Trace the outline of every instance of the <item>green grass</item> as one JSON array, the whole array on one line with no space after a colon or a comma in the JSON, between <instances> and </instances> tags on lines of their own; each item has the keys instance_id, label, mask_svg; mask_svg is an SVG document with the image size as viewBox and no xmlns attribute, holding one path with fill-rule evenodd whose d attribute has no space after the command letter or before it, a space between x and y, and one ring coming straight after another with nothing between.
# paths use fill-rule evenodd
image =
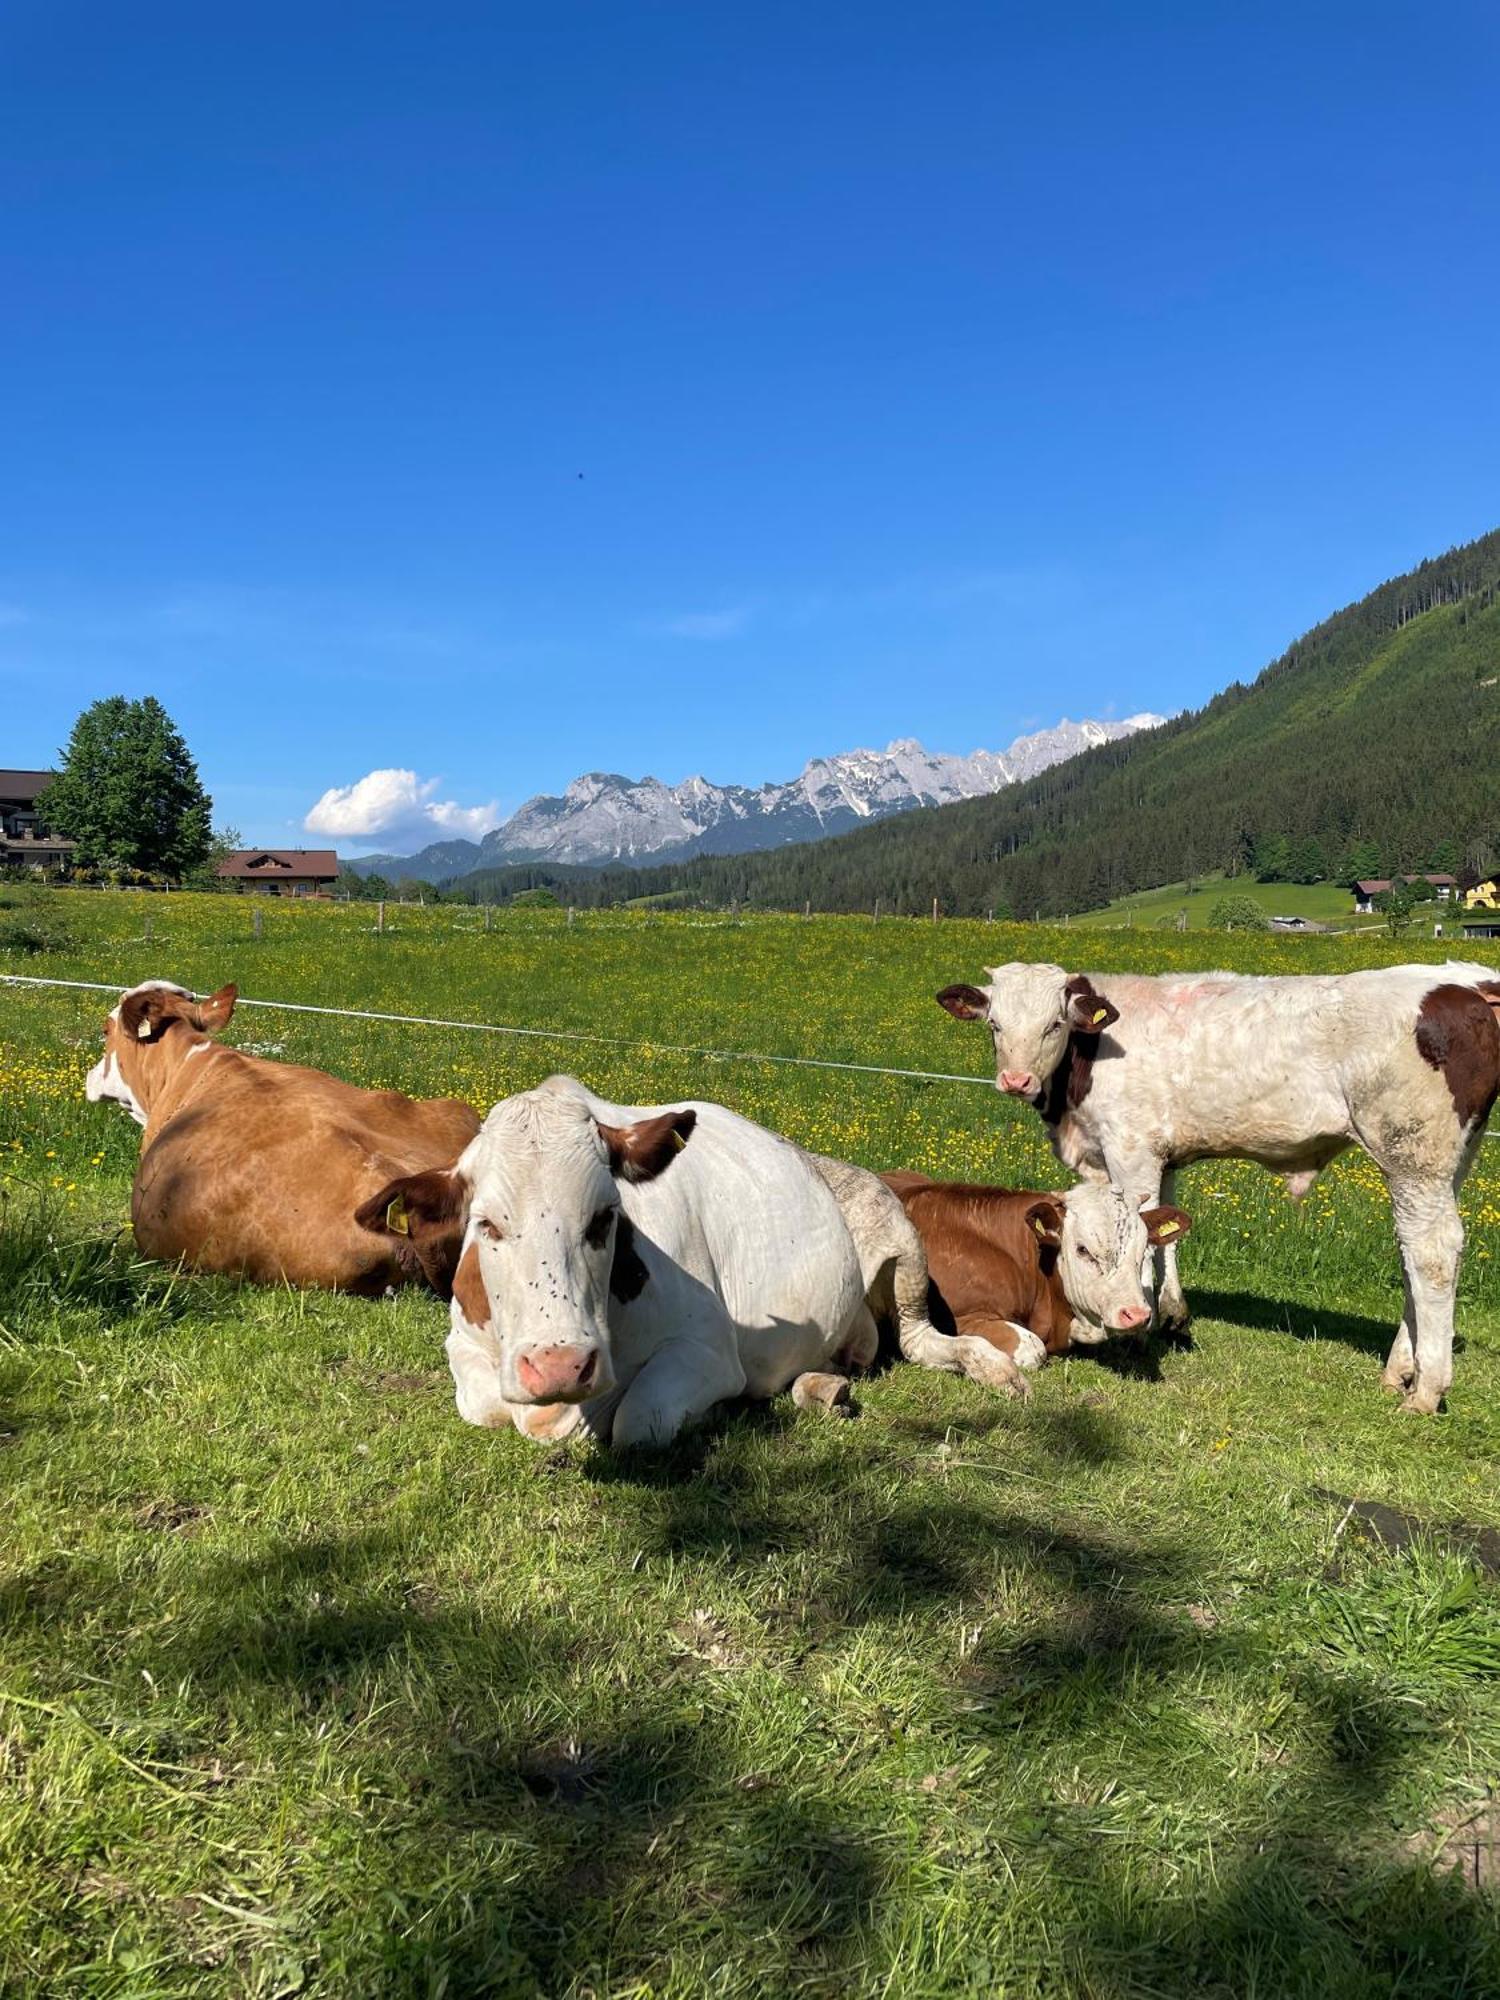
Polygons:
<instances>
[{"instance_id":1,"label":"green grass","mask_svg":"<svg viewBox=\"0 0 1500 2000\"><path fill-rule=\"evenodd\" d=\"M1368 1168L1341 1162L1299 1210L1252 1168L1213 1166L1184 1177L1195 1344L1052 1367L1020 1407L953 1380L899 1368L862 1388L859 1421L841 1425L775 1405L729 1410L654 1463L469 1430L454 1414L438 1304L415 1294L376 1304L184 1278L136 1260L121 1233L137 1134L119 1112L80 1101L103 996L0 991L0 1146L8 1156L0 1291L0 1990L19 1994L618 1995L1486 1995L1500 1989L1500 1910L1465 1874L1473 1818L1500 1785L1500 1592L1474 1531L1500 1527L1499 1146L1472 1182L1457 1384L1447 1416L1403 1419L1376 1381L1400 1300L1387 1216ZM1033 1118L984 1089L668 1055L663 1043L807 1054L983 1075L983 1039L948 1022L929 995L1000 956L1068 954L1065 934L976 925L515 914L485 934L472 912L402 910L383 940L362 911L268 909L262 939L230 899L68 897L50 948L0 968L121 983L157 973L260 995L638 1037L652 1047L612 1049L242 1011L230 1037L370 1080L491 1098L564 1064L626 1097L715 1096L829 1151L986 1177L1055 1181ZM1389 957L1378 940L1215 940L1214 958L1281 967ZM1203 940L1115 933L1090 945L1098 966L1190 964ZM1380 1499L1427 1526L1401 1550L1364 1536L1350 1499Z\"/></svg>"},{"instance_id":2,"label":"green grass","mask_svg":"<svg viewBox=\"0 0 1500 2000\"><path fill-rule=\"evenodd\" d=\"M1384 918L1357 916L1347 887L1335 883L1297 884L1262 883L1251 877L1230 878L1217 873L1196 878L1192 890L1180 882L1118 899L1104 908L1071 919L1071 924L1092 927L1171 925L1185 909L1189 929L1205 928L1214 905L1227 896L1248 897L1271 915L1298 916L1344 929L1384 933ZM1431 921L1441 919L1436 905L1422 908L1412 929L1431 939Z\"/></svg>"}]
</instances>

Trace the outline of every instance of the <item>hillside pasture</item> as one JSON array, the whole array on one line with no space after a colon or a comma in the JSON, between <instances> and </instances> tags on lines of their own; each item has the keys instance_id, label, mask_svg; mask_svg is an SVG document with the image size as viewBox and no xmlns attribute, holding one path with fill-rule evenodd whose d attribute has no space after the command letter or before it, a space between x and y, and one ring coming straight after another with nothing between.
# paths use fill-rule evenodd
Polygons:
<instances>
[{"instance_id":1,"label":"hillside pasture","mask_svg":"<svg viewBox=\"0 0 1500 2000\"><path fill-rule=\"evenodd\" d=\"M1206 929L1215 906L1228 897L1249 898L1268 916L1299 917L1343 931L1368 931L1380 936L1385 933L1385 919L1378 915L1361 916L1354 912L1352 895L1346 885L1329 882L1298 884L1260 882L1253 877L1211 874L1122 897L1103 907L1069 919L1069 927L1140 928L1170 927L1185 914L1187 929ZM1443 912L1434 904L1418 907L1410 935L1420 935L1431 941L1432 922L1442 920Z\"/></svg>"},{"instance_id":2,"label":"hillside pasture","mask_svg":"<svg viewBox=\"0 0 1500 2000\"><path fill-rule=\"evenodd\" d=\"M1469 1187L1456 1385L1445 1416L1409 1419L1377 1387L1401 1292L1382 1186L1359 1155L1336 1164L1298 1208L1258 1169L1210 1164L1182 1176L1193 1342L1053 1365L1024 1406L902 1367L864 1384L852 1424L772 1406L731 1408L655 1461L471 1430L454 1413L438 1302L412 1291L382 1303L244 1289L142 1264L123 1233L138 1133L119 1110L82 1101L107 995L15 986L0 990L0 1476L0 1991L89 1994L584 1995L1482 1995L1500 1989L1500 1271L1500 1145L1488 1145ZM803 1142L870 1165L1048 1186L1060 1179L1033 1115L984 1087L987 1038L948 1021L932 992L1010 956L1149 970L1213 962L1286 972L1449 955L1431 940L1220 938L1027 927L615 913L393 909L264 905L258 939L246 899L69 895L29 899L30 946L0 954L0 971L124 987L152 975L263 999L537 1029L525 1038L241 1007L228 1039L368 1082L489 1102L563 1067L627 1102L715 1097ZM726 1051L939 1072L957 1082L729 1059Z\"/></svg>"}]
</instances>

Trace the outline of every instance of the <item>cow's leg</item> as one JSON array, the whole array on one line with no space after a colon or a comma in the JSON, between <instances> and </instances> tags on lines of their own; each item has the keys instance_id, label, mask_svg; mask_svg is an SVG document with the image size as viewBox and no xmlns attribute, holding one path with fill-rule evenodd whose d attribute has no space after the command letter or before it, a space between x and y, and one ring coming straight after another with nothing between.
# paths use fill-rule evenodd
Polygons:
<instances>
[{"instance_id":1,"label":"cow's leg","mask_svg":"<svg viewBox=\"0 0 1500 2000\"><path fill-rule=\"evenodd\" d=\"M1028 1373L1044 1365L1047 1359L1047 1350L1041 1339L1026 1326L993 1313L974 1311L958 1315L956 1321L960 1337L980 1340L1012 1358L1018 1369Z\"/></svg>"},{"instance_id":2,"label":"cow's leg","mask_svg":"<svg viewBox=\"0 0 1500 2000\"><path fill-rule=\"evenodd\" d=\"M742 1393L747 1385L732 1327L728 1327L723 1340L680 1339L667 1342L651 1356L622 1395L610 1430L610 1441L616 1449L665 1446L686 1426L701 1419L717 1403Z\"/></svg>"},{"instance_id":3,"label":"cow's leg","mask_svg":"<svg viewBox=\"0 0 1500 2000\"><path fill-rule=\"evenodd\" d=\"M1410 1332L1414 1369L1403 1407L1418 1413L1435 1414L1451 1382L1455 1292L1464 1234L1453 1189L1449 1179L1391 1178L1392 1205L1411 1306Z\"/></svg>"},{"instance_id":4,"label":"cow's leg","mask_svg":"<svg viewBox=\"0 0 1500 2000\"><path fill-rule=\"evenodd\" d=\"M1404 1394L1411 1386L1416 1366L1413 1345L1413 1330L1415 1323L1415 1309L1403 1252L1402 1263L1404 1299L1403 1316L1388 1356L1382 1378L1384 1387Z\"/></svg>"},{"instance_id":5,"label":"cow's leg","mask_svg":"<svg viewBox=\"0 0 1500 2000\"><path fill-rule=\"evenodd\" d=\"M1159 1279L1156 1290L1157 1324L1167 1331L1180 1331L1187 1328L1191 1315L1181 1284L1178 1268L1179 1244L1175 1238L1155 1251L1154 1256L1158 1261ZM1168 1204L1175 1204L1176 1171L1168 1167L1160 1176L1158 1201Z\"/></svg>"}]
</instances>

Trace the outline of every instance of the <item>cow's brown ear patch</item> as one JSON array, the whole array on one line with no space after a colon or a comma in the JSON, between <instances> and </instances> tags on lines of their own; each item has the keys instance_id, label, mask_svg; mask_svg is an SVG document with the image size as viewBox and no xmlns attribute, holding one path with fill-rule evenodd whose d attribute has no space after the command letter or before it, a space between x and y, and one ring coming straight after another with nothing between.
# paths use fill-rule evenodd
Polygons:
<instances>
[{"instance_id":1,"label":"cow's brown ear patch","mask_svg":"<svg viewBox=\"0 0 1500 2000\"><path fill-rule=\"evenodd\" d=\"M1026 1226L1041 1243L1054 1247L1060 1245L1065 1211L1061 1202L1052 1197L1042 1197L1030 1204L1025 1212L1024 1219Z\"/></svg>"},{"instance_id":2,"label":"cow's brown ear patch","mask_svg":"<svg viewBox=\"0 0 1500 2000\"><path fill-rule=\"evenodd\" d=\"M1119 1018L1119 1010L1104 996L1095 989L1087 975L1078 974L1070 976L1065 983L1067 1021L1071 1029L1082 1034L1097 1035Z\"/></svg>"},{"instance_id":3,"label":"cow's brown ear patch","mask_svg":"<svg viewBox=\"0 0 1500 2000\"><path fill-rule=\"evenodd\" d=\"M218 991L195 1004L191 1016L194 1025L202 1031L216 1033L226 1026L232 1016L238 995L237 986L231 982L222 987Z\"/></svg>"},{"instance_id":4,"label":"cow's brown ear patch","mask_svg":"<svg viewBox=\"0 0 1500 2000\"><path fill-rule=\"evenodd\" d=\"M120 1003L119 1024L122 1032L129 1041L154 1042L177 1020L183 1019L188 1005L183 996L167 988L149 988L127 994Z\"/></svg>"},{"instance_id":5,"label":"cow's brown ear patch","mask_svg":"<svg viewBox=\"0 0 1500 2000\"><path fill-rule=\"evenodd\" d=\"M936 1002L956 1019L963 1021L983 1020L988 1014L989 1004L988 996L980 989L968 984L955 984L944 988L935 995Z\"/></svg>"},{"instance_id":6,"label":"cow's brown ear patch","mask_svg":"<svg viewBox=\"0 0 1500 2000\"><path fill-rule=\"evenodd\" d=\"M1153 1245L1169 1244L1178 1240L1192 1229L1192 1219L1187 1213L1171 1205L1159 1205L1141 1211L1142 1219L1146 1226L1149 1240Z\"/></svg>"},{"instance_id":7,"label":"cow's brown ear patch","mask_svg":"<svg viewBox=\"0 0 1500 2000\"><path fill-rule=\"evenodd\" d=\"M451 1296L467 1215L470 1192L467 1181L454 1170L434 1169L392 1181L356 1208L353 1219L360 1228L388 1239L406 1263L412 1253L429 1283L444 1300Z\"/></svg>"},{"instance_id":8,"label":"cow's brown ear patch","mask_svg":"<svg viewBox=\"0 0 1500 2000\"><path fill-rule=\"evenodd\" d=\"M649 1272L636 1247L635 1232L629 1218L622 1213L617 1219L610 1283L611 1296L622 1302L628 1302L639 1296L649 1279Z\"/></svg>"},{"instance_id":9,"label":"cow's brown ear patch","mask_svg":"<svg viewBox=\"0 0 1500 2000\"><path fill-rule=\"evenodd\" d=\"M690 1107L638 1121L630 1126L612 1126L599 1122L598 1129L608 1154L611 1172L617 1177L633 1183L648 1181L660 1175L684 1147L695 1129L697 1112Z\"/></svg>"},{"instance_id":10,"label":"cow's brown ear patch","mask_svg":"<svg viewBox=\"0 0 1500 2000\"><path fill-rule=\"evenodd\" d=\"M491 1312L487 1293L480 1270L477 1246L471 1243L459 1260L453 1281L452 1295L467 1322L476 1329L483 1329L490 1324Z\"/></svg>"}]
</instances>

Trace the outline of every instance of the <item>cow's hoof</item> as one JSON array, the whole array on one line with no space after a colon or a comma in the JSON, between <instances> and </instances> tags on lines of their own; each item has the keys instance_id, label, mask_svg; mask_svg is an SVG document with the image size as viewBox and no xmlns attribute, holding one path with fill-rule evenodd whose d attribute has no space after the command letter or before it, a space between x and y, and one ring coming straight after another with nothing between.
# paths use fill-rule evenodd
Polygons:
<instances>
[{"instance_id":1,"label":"cow's hoof","mask_svg":"<svg viewBox=\"0 0 1500 2000\"><path fill-rule=\"evenodd\" d=\"M1404 1395L1410 1387L1413 1379L1413 1371L1409 1369L1387 1367L1383 1372L1381 1378L1381 1386L1390 1392Z\"/></svg>"},{"instance_id":2,"label":"cow's hoof","mask_svg":"<svg viewBox=\"0 0 1500 2000\"><path fill-rule=\"evenodd\" d=\"M1401 1406L1404 1413L1432 1415L1438 1414L1443 1398L1443 1392L1431 1390L1420 1387L1413 1387L1405 1394Z\"/></svg>"},{"instance_id":3,"label":"cow's hoof","mask_svg":"<svg viewBox=\"0 0 1500 2000\"><path fill-rule=\"evenodd\" d=\"M852 1416L853 1412L849 1380L845 1377L828 1373L809 1372L797 1377L792 1386L791 1395L795 1406L804 1410L819 1410L842 1417Z\"/></svg>"},{"instance_id":4,"label":"cow's hoof","mask_svg":"<svg viewBox=\"0 0 1500 2000\"><path fill-rule=\"evenodd\" d=\"M1024 1373L1010 1356L979 1336L960 1336L957 1343L962 1373L971 1381L1010 1397L1024 1399L1030 1395L1030 1385Z\"/></svg>"},{"instance_id":5,"label":"cow's hoof","mask_svg":"<svg viewBox=\"0 0 1500 2000\"><path fill-rule=\"evenodd\" d=\"M1184 1304L1158 1311L1155 1331L1168 1337L1181 1338L1188 1334L1192 1321L1191 1310Z\"/></svg>"}]
</instances>

